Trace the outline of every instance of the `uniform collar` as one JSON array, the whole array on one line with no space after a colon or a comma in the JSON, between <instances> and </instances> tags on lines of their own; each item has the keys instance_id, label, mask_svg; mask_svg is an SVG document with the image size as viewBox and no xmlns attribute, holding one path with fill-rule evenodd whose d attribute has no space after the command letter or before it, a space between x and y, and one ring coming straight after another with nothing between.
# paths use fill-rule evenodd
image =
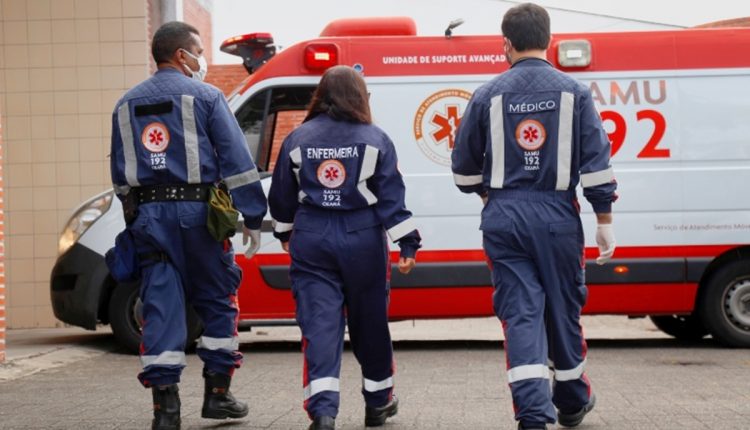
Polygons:
<instances>
[{"instance_id":1,"label":"uniform collar","mask_svg":"<svg viewBox=\"0 0 750 430\"><path fill-rule=\"evenodd\" d=\"M155 75L176 73L174 74L184 75L182 72L174 68L170 67L165 67L158 69L155 74Z\"/></svg>"},{"instance_id":2,"label":"uniform collar","mask_svg":"<svg viewBox=\"0 0 750 430\"><path fill-rule=\"evenodd\" d=\"M511 68L518 67L524 68L525 67L532 67L547 66L552 67L551 63L545 59L543 59L536 57L523 57L518 60L514 62Z\"/></svg>"}]
</instances>

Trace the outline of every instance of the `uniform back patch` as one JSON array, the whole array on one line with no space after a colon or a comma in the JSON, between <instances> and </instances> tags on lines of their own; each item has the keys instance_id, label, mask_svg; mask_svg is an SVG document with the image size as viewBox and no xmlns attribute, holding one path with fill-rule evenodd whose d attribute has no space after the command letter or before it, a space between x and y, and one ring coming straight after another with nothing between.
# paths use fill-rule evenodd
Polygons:
<instances>
[{"instance_id":1,"label":"uniform back patch","mask_svg":"<svg viewBox=\"0 0 750 430\"><path fill-rule=\"evenodd\" d=\"M317 178L320 184L327 188L337 188L344 183L346 176L346 171L344 165L336 159L330 159L322 162L317 170Z\"/></svg>"},{"instance_id":2,"label":"uniform back patch","mask_svg":"<svg viewBox=\"0 0 750 430\"><path fill-rule=\"evenodd\" d=\"M536 151L544 145L546 138L546 131L543 125L538 121L532 119L528 119L519 123L516 129L515 136L518 144L524 151Z\"/></svg>"},{"instance_id":3,"label":"uniform back patch","mask_svg":"<svg viewBox=\"0 0 750 430\"><path fill-rule=\"evenodd\" d=\"M170 135L168 129L163 123L157 122L152 122L145 127L141 136L142 143L147 150L153 153L159 153L163 152L167 149L170 139Z\"/></svg>"}]
</instances>

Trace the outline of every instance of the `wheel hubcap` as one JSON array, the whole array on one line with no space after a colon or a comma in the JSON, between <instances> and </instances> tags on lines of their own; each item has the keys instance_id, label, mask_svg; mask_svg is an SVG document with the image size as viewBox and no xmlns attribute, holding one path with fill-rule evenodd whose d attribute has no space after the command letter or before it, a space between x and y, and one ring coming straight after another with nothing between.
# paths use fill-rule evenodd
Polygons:
<instances>
[{"instance_id":1,"label":"wheel hubcap","mask_svg":"<svg viewBox=\"0 0 750 430\"><path fill-rule=\"evenodd\" d=\"M731 323L740 330L746 331L750 331L750 280L742 280L731 285L727 291L725 298L725 309L726 315Z\"/></svg>"}]
</instances>

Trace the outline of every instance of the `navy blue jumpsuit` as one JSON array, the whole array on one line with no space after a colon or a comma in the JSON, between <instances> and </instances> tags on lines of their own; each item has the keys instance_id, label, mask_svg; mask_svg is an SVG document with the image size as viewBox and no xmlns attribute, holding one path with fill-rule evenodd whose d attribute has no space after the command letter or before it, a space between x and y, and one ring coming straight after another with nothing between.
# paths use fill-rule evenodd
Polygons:
<instances>
[{"instance_id":1,"label":"navy blue jumpsuit","mask_svg":"<svg viewBox=\"0 0 750 430\"><path fill-rule=\"evenodd\" d=\"M597 213L608 213L615 198L616 184L610 162L610 145L588 88L540 59L531 58L518 61L507 71L476 90L461 121L452 157L452 168L456 185L465 193L489 193L481 218L484 248L492 266L493 304L504 330L508 380L511 388L517 420L527 423L555 423L556 417L553 405L566 413L578 411L590 401L591 388L585 372L586 344L579 321L587 295L584 279L584 240L575 188L581 182L584 195ZM553 389L549 385L548 360L554 371Z\"/></svg>"},{"instance_id":2,"label":"navy blue jumpsuit","mask_svg":"<svg viewBox=\"0 0 750 430\"><path fill-rule=\"evenodd\" d=\"M130 225L139 254L163 254L167 259L145 262L142 271L141 295L144 322L141 349L142 371L138 378L145 387L178 383L185 361L184 349L186 340L185 299L191 303L203 322L204 331L198 342L197 352L209 371L230 375L241 363L242 355L238 351L237 322L239 312L236 296L242 273L234 261L234 254L230 241L218 243L206 229L207 205L206 201L157 201L140 204L136 218ZM256 169L244 137L221 92L214 87L191 79L175 69L160 69L150 78L128 91L117 104L113 114L111 157L111 174L115 191L120 199L137 188L165 184L213 184L223 179L231 194L235 207L243 214L245 227L259 230L267 206Z\"/></svg>"},{"instance_id":3,"label":"navy blue jumpsuit","mask_svg":"<svg viewBox=\"0 0 750 430\"><path fill-rule=\"evenodd\" d=\"M368 406L381 407L392 399L394 367L392 348L387 321L390 269L387 236L400 244L402 257L414 257L421 241L410 213L405 206L405 187L397 166L395 147L388 137L378 126L332 120L327 114L320 114L290 133L283 143L273 175L269 201L276 236L283 242L290 241L292 291L296 302L296 317L302 331L304 360L303 380L304 406L310 416L337 416L339 403L339 376L346 320L354 354L362 368L362 392Z\"/></svg>"}]
</instances>

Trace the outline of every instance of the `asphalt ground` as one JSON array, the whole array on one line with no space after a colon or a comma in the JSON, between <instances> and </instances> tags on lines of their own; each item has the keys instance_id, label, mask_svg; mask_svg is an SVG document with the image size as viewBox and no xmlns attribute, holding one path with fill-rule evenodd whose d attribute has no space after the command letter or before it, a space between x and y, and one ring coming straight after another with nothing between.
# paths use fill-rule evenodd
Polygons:
<instances>
[{"instance_id":1,"label":"asphalt ground","mask_svg":"<svg viewBox=\"0 0 750 430\"><path fill-rule=\"evenodd\" d=\"M583 320L589 342L587 369L598 403L579 429L750 429L750 353L745 349L724 349L710 339L685 344L663 335L645 320L630 321L623 317L587 317ZM0 366L0 429L144 429L150 427L151 411L150 392L141 388L135 377L140 368L137 358L122 351L108 332L87 332L76 329L54 330L11 330L8 334L9 362ZM396 391L401 403L398 415L389 420L385 429L515 429L499 328L495 320L489 319L399 322L392 325L397 366ZM310 422L302 408L301 353L297 327L257 328L241 335L241 350L245 356L245 365L236 372L232 390L238 398L250 404L250 415L243 420L215 421L199 418L203 388L200 359L190 353L181 386L183 429L305 429ZM337 429L363 429L364 406L360 392L360 374L356 361L347 345L341 372L341 407L337 422Z\"/></svg>"}]
</instances>

